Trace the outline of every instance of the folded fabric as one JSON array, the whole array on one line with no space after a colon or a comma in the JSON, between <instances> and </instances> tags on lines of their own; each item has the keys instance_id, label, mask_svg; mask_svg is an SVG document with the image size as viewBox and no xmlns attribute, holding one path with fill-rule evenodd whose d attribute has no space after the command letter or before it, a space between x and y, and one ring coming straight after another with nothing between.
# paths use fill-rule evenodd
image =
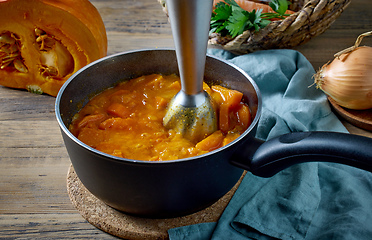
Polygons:
<instances>
[{"instance_id":1,"label":"folded fabric","mask_svg":"<svg viewBox=\"0 0 372 240\"><path fill-rule=\"evenodd\" d=\"M261 178L247 173L233 197L217 223L205 223L172 229L168 231L171 240L188 239L188 240L221 239L225 240L264 239L372 239L372 173L339 164L314 162L300 164L290 167L270 178ZM209 48L208 53L227 60L243 69L255 80L261 91L263 102L262 116L259 122L256 137L266 140L289 132L300 131L327 131L348 132L332 112L325 95L319 90L312 86L313 81L312 77L315 72L312 66L302 54L293 50L267 50L240 56L236 56L226 51Z\"/></svg>"}]
</instances>

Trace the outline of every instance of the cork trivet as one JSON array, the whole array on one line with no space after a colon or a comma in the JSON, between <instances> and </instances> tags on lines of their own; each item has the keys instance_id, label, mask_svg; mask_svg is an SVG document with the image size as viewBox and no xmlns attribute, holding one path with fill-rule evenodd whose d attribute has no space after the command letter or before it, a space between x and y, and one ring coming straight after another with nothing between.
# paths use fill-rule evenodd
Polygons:
<instances>
[{"instance_id":1,"label":"cork trivet","mask_svg":"<svg viewBox=\"0 0 372 240\"><path fill-rule=\"evenodd\" d=\"M181 217L165 219L148 219L125 214L110 207L97 198L87 190L77 176L72 165L71 165L68 172L67 179L67 190L72 203L82 216L84 218L90 223L96 227L110 234L121 238L134 240L139 239L143 240L162 239L169 239L167 230L173 228L189 225L207 222L215 222L217 221L235 192L244 175L244 173L238 183L228 193L215 203L209 207L196 213Z\"/></svg>"}]
</instances>

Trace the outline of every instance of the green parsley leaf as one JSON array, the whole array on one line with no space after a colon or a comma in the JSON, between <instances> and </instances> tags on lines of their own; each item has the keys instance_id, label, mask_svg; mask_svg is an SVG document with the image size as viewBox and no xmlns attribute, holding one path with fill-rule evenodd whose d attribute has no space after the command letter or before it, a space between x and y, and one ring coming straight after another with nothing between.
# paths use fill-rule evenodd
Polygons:
<instances>
[{"instance_id":1,"label":"green parsley leaf","mask_svg":"<svg viewBox=\"0 0 372 240\"><path fill-rule=\"evenodd\" d=\"M240 6L233 0L225 0L226 4L231 5L229 6L234 6L240 8Z\"/></svg>"},{"instance_id":2,"label":"green parsley leaf","mask_svg":"<svg viewBox=\"0 0 372 240\"><path fill-rule=\"evenodd\" d=\"M213 20L218 21L222 20L224 21L228 20L228 19L232 13L232 7L229 5L222 3L224 2L219 2L216 6L216 8L212 16Z\"/></svg>"},{"instance_id":3,"label":"green parsley leaf","mask_svg":"<svg viewBox=\"0 0 372 240\"><path fill-rule=\"evenodd\" d=\"M215 5L215 9L212 14L210 26L210 33L214 32L219 33L223 36L229 35L234 38L242 33L247 30L251 30L260 31L258 30L265 27L272 21L269 19L278 18L282 18L289 15L284 13L288 8L288 4L287 0L271 0L269 5L276 13L262 13L262 9L254 10L251 12L246 11L239 6L234 0L225 0L224 2L220 2Z\"/></svg>"},{"instance_id":4,"label":"green parsley leaf","mask_svg":"<svg viewBox=\"0 0 372 240\"><path fill-rule=\"evenodd\" d=\"M216 8L214 12L212 14L210 26L210 33L217 32L215 33L220 33L223 35L227 35L228 31L225 27L228 20L228 19L232 13L232 7L222 2L218 2L220 3L216 4Z\"/></svg>"},{"instance_id":5,"label":"green parsley leaf","mask_svg":"<svg viewBox=\"0 0 372 240\"><path fill-rule=\"evenodd\" d=\"M247 13L246 15L243 11L236 10L234 11L233 11L231 16L229 17L228 22L226 26L227 31L228 30L232 37L236 37L236 36L241 34L245 31L246 27L250 25L252 23L249 21L249 17Z\"/></svg>"},{"instance_id":6,"label":"green parsley leaf","mask_svg":"<svg viewBox=\"0 0 372 240\"><path fill-rule=\"evenodd\" d=\"M288 1L286 0L271 0L269 4L270 7L276 12L282 16L283 16L288 8Z\"/></svg>"},{"instance_id":7,"label":"green parsley leaf","mask_svg":"<svg viewBox=\"0 0 372 240\"><path fill-rule=\"evenodd\" d=\"M263 29L264 28L271 23L271 21L266 19L262 19L259 25L261 26L259 27Z\"/></svg>"}]
</instances>

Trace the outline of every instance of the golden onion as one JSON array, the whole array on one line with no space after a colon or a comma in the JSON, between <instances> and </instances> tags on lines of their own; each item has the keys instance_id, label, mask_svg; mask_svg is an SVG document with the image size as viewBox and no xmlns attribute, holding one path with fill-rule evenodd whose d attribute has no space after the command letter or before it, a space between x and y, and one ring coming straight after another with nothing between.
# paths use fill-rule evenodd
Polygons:
<instances>
[{"instance_id":1,"label":"golden onion","mask_svg":"<svg viewBox=\"0 0 372 240\"><path fill-rule=\"evenodd\" d=\"M329 64L325 64L315 75L315 84L338 104L343 107L351 109L360 110L368 109L372 108L372 47L364 46L358 47L363 37L372 35L372 31L359 36L354 46L335 54L335 59Z\"/></svg>"}]
</instances>

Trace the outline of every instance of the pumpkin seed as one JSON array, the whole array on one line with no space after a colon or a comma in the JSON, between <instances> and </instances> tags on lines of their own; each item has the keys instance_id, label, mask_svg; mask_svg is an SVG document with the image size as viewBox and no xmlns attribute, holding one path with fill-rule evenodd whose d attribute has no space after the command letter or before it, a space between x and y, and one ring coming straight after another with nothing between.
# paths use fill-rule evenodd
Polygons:
<instances>
[{"instance_id":1,"label":"pumpkin seed","mask_svg":"<svg viewBox=\"0 0 372 240\"><path fill-rule=\"evenodd\" d=\"M27 67L24 65L20 59L15 59L13 62L14 66L18 71L23 73L27 73L28 71Z\"/></svg>"},{"instance_id":2,"label":"pumpkin seed","mask_svg":"<svg viewBox=\"0 0 372 240\"><path fill-rule=\"evenodd\" d=\"M11 45L15 44L15 39L6 33L2 34L0 36L0 43L4 45L7 44Z\"/></svg>"}]
</instances>

